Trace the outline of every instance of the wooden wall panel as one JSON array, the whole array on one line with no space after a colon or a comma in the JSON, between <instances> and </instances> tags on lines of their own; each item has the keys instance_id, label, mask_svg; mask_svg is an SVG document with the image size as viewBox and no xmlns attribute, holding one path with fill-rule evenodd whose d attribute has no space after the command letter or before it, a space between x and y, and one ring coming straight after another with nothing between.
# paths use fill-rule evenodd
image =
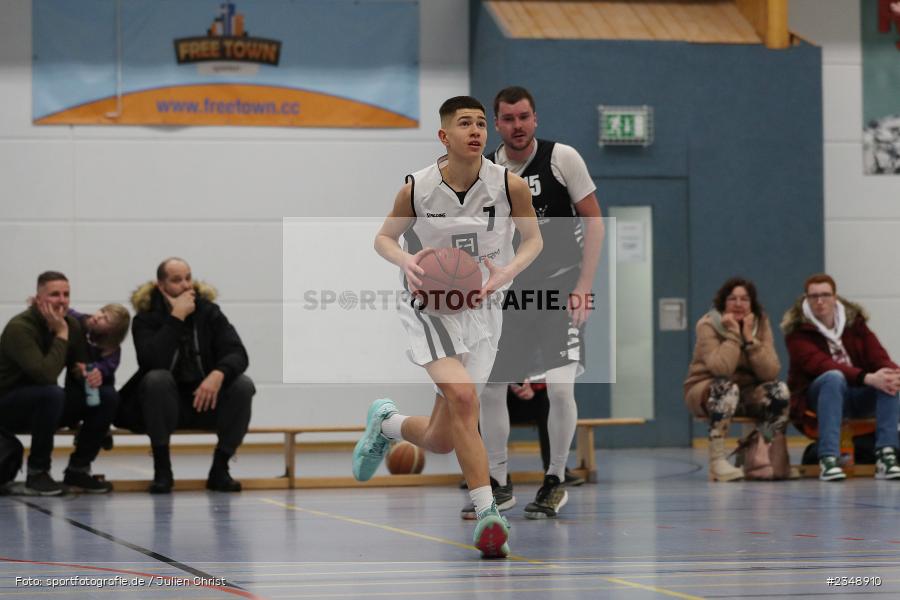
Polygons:
<instances>
[{"instance_id":1,"label":"wooden wall panel","mask_svg":"<svg viewBox=\"0 0 900 600\"><path fill-rule=\"evenodd\" d=\"M680 41L707 43L758 44L765 42L771 47L786 47L787 31L787 0L570 0L560 1L538 0L485 0L485 4L504 32L512 38L551 39L602 39Z\"/></svg>"}]
</instances>

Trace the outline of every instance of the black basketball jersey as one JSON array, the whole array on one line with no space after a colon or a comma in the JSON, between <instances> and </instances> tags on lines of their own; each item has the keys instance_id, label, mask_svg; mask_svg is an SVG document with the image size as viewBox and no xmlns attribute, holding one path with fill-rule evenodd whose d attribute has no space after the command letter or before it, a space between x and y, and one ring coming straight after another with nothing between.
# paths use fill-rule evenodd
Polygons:
<instances>
[{"instance_id":1,"label":"black basketball jersey","mask_svg":"<svg viewBox=\"0 0 900 600\"><path fill-rule=\"evenodd\" d=\"M529 267L517 277L517 284L523 281L541 281L553 275L579 264L583 254L583 226L575 210L566 186L559 182L552 172L551 159L555 142L537 139L537 153L519 175L524 179L531 189L532 201L544 241L543 250ZM493 162L497 161L497 150L488 157ZM517 248L518 234L514 242Z\"/></svg>"}]
</instances>

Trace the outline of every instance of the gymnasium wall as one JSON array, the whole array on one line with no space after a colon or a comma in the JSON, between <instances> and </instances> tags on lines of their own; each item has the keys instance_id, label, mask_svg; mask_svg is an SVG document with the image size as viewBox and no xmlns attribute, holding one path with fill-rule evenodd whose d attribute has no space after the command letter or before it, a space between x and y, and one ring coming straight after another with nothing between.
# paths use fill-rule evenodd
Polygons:
<instances>
[{"instance_id":1,"label":"gymnasium wall","mask_svg":"<svg viewBox=\"0 0 900 600\"><path fill-rule=\"evenodd\" d=\"M897 241L900 237L900 177L887 175L864 176L862 162L862 63L859 3L840 0L790 0L790 25L792 30L821 46L824 120L824 215L826 268L836 279L841 294L862 303L871 314L871 325L896 362L900 356L900 329L897 316L900 312L900 270L897 263Z\"/></svg>"}]
</instances>

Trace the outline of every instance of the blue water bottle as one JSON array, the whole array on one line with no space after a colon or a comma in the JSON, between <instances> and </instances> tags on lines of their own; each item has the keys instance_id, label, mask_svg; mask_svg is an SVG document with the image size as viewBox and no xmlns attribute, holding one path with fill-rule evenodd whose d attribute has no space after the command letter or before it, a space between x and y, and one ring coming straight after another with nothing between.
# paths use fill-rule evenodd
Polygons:
<instances>
[{"instance_id":1,"label":"blue water bottle","mask_svg":"<svg viewBox=\"0 0 900 600\"><path fill-rule=\"evenodd\" d=\"M88 407L95 407L100 405L100 399L99 388L94 388L90 386L86 379L85 381L86 403ZM89 373L95 369L95 365L89 362L86 366L86 373Z\"/></svg>"}]
</instances>

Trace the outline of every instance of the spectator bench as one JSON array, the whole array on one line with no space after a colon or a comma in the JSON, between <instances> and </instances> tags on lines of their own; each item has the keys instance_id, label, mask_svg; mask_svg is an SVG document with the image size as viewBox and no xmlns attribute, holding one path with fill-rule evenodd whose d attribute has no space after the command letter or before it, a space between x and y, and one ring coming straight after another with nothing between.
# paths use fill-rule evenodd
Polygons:
<instances>
[{"instance_id":1,"label":"spectator bench","mask_svg":"<svg viewBox=\"0 0 900 600\"><path fill-rule=\"evenodd\" d=\"M371 486L454 485L459 483L460 473L393 475L380 475L365 483L357 482L350 474L350 465L348 460L346 474L327 477L297 477L297 436L304 434L343 433L361 433L366 428L362 425L343 426L265 427L251 427L247 434L264 434L279 435L283 437L284 474L276 477L258 478L238 477L245 490L266 489L338 488L346 487ZM594 445L595 439L594 430L598 427L645 424L646 420L639 418L586 418L577 420L576 437L576 467L574 471L590 482L597 482L597 466ZM113 484L116 491L146 491L150 480L114 480ZM176 479L174 490L205 490L205 479ZM516 483L540 483L543 477L543 471L514 472ZM210 435L215 433L207 430L176 430L173 435ZM129 436L140 435L124 429L111 429L112 436ZM77 432L71 430L62 430L58 433L73 435ZM177 469L177 458L173 455L173 461Z\"/></svg>"},{"instance_id":2,"label":"spectator bench","mask_svg":"<svg viewBox=\"0 0 900 600\"><path fill-rule=\"evenodd\" d=\"M848 477L870 477L874 476L875 465L865 464L855 465L844 466L844 470ZM792 466L798 469L802 478L817 478L819 475L819 468L817 464L811 465L796 464ZM744 433L749 433L751 427L756 423L755 419L748 417L734 417L731 424L737 424L741 425ZM862 418L858 419L844 419L843 425L852 424L861 425L865 424L875 426L875 418ZM707 419L699 418L695 418L700 422L707 422ZM814 440L803 437L809 443Z\"/></svg>"}]
</instances>

